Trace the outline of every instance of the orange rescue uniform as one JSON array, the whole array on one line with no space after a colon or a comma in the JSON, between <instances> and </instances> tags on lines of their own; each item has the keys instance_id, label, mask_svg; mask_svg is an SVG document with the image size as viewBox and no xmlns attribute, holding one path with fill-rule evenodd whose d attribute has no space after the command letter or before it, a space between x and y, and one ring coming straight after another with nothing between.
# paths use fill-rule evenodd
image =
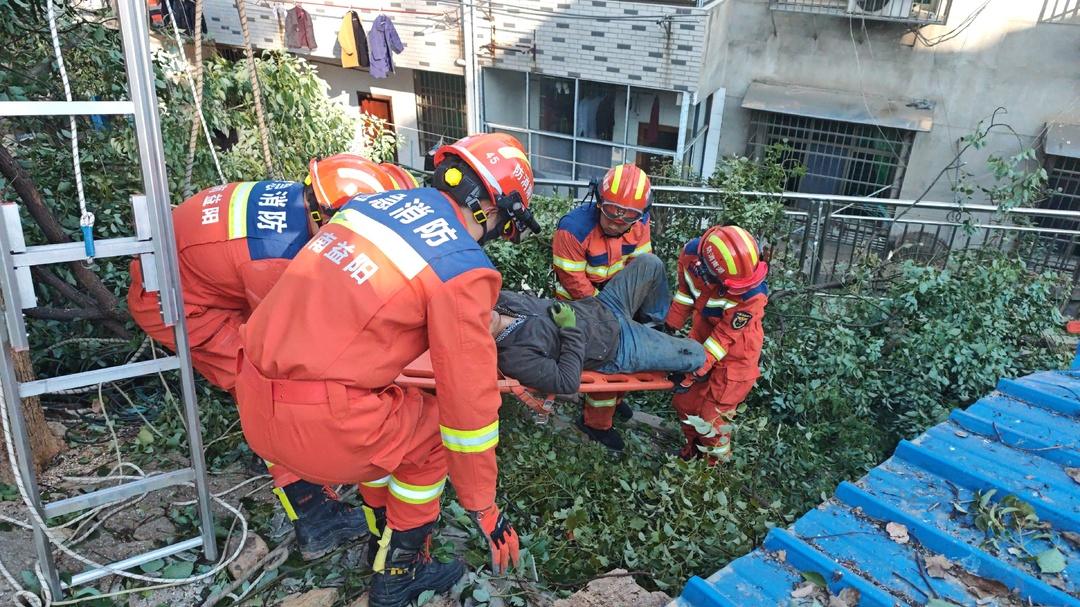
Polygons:
<instances>
[{"instance_id":1,"label":"orange rescue uniform","mask_svg":"<svg viewBox=\"0 0 1080 607\"><path fill-rule=\"evenodd\" d=\"M703 344L708 358L716 361L707 381L694 384L688 392L674 396L673 403L682 421L691 415L700 416L717 430L716 437L702 438L691 426L680 424L688 440L714 449L719 458L730 456L731 444L730 427L727 423L734 415L737 407L748 395L760 374L759 363L764 337L762 322L768 298L768 288L764 282L742 295L725 294L721 285L705 282L691 269L699 259L699 238L694 238L685 247L678 261L678 287L665 323L674 328L681 328L692 313L691 338Z\"/></svg>"},{"instance_id":2,"label":"orange rescue uniform","mask_svg":"<svg viewBox=\"0 0 1080 607\"><path fill-rule=\"evenodd\" d=\"M499 430L496 349L487 326L502 282L499 274L467 230L457 204L431 188L359 196L347 203L298 255L240 333L244 345L236 391L243 430L252 449L267 460L285 465L313 483L359 483L366 504L386 508L390 527L397 530L413 529L436 519L440 496L448 472L463 508L480 511L494 503L497 469L495 453ZM430 349L438 396L393 384L403 368Z\"/></svg>"},{"instance_id":3,"label":"orange rescue uniform","mask_svg":"<svg viewBox=\"0 0 1080 607\"><path fill-rule=\"evenodd\" d=\"M635 257L652 251L649 217L647 213L622 235L615 237L605 235L600 225L598 207L594 204L584 204L573 209L560 219L553 241L553 265L558 282L555 288L556 298L564 300L575 300L597 295L604 284L618 273ZM621 399L622 393L592 393L585 395L583 411L585 425L602 430L611 429L615 409Z\"/></svg>"},{"instance_id":4,"label":"orange rescue uniform","mask_svg":"<svg viewBox=\"0 0 1080 607\"><path fill-rule=\"evenodd\" d=\"M234 388L240 342L239 327L275 283L289 262L310 238L311 231L301 183L287 181L263 181L226 184L205 190L187 199L172 211L185 315L193 366L213 384L230 392ZM161 315L159 294L145 290L140 259L135 259L130 266L131 282L127 298L129 309L137 325L153 338L172 350L176 347L172 328L165 326Z\"/></svg>"}]
</instances>

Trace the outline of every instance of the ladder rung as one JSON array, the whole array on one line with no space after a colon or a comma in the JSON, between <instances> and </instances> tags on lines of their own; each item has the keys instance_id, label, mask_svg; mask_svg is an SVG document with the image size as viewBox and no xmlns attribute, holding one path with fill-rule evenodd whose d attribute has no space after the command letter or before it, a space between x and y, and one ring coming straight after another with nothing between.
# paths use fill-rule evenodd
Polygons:
<instances>
[{"instance_id":1,"label":"ladder rung","mask_svg":"<svg viewBox=\"0 0 1080 607\"><path fill-rule=\"evenodd\" d=\"M22 383L19 386L19 396L24 398L74 389L171 370L179 369L179 359L175 356L170 356L148 361L144 361L51 378Z\"/></svg>"},{"instance_id":2,"label":"ladder rung","mask_svg":"<svg viewBox=\"0 0 1080 607\"><path fill-rule=\"evenodd\" d=\"M3 101L0 104L0 116L44 116L67 115L134 115L134 106L133 101Z\"/></svg>"},{"instance_id":3,"label":"ladder rung","mask_svg":"<svg viewBox=\"0 0 1080 607\"><path fill-rule=\"evenodd\" d=\"M85 247L82 242L62 243L27 247L25 251L13 253L12 256L15 267L25 267L78 261L86 258ZM105 258L123 256L131 256L153 252L153 241L139 240L135 237L120 237L98 240L94 239L95 251L95 258Z\"/></svg>"},{"instance_id":4,"label":"ladder rung","mask_svg":"<svg viewBox=\"0 0 1080 607\"><path fill-rule=\"evenodd\" d=\"M93 491L45 504L43 508L46 519L81 511L112 503L118 502L127 498L175 485L183 484L194 480L194 472L190 467L179 470L152 475L142 479Z\"/></svg>"},{"instance_id":5,"label":"ladder rung","mask_svg":"<svg viewBox=\"0 0 1080 607\"><path fill-rule=\"evenodd\" d=\"M189 550L201 547L203 542L201 537L196 537L113 563L109 566L114 569L126 570L147 563ZM94 568L72 576L70 584L62 584L67 589L94 581L112 574L108 569L100 568Z\"/></svg>"}]
</instances>

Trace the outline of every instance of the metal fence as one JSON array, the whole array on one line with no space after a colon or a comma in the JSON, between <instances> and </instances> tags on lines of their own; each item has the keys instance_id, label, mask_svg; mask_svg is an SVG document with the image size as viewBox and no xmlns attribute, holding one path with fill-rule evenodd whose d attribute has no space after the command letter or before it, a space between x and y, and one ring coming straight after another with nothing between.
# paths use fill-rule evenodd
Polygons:
<instances>
[{"instance_id":1,"label":"metal fence","mask_svg":"<svg viewBox=\"0 0 1080 607\"><path fill-rule=\"evenodd\" d=\"M1080 230L1055 227L1080 223L1080 211L1020 208L1004 213L989 205L960 205L953 203L806 194L797 193L725 192L702 187L654 186L656 215L690 213L699 218L702 228L721 220L723 208L718 204L721 196L778 197L783 200L786 220L778 233L763 235L771 251L773 264L801 274L802 278L814 284L829 282L847 275L852 268L871 259L909 260L942 266L954 255L968 251L1000 251L1021 257L1033 272L1052 271L1060 274L1069 282L1068 300L1080 302ZM581 196L587 183L540 179L536 185L562 195Z\"/></svg>"}]
</instances>

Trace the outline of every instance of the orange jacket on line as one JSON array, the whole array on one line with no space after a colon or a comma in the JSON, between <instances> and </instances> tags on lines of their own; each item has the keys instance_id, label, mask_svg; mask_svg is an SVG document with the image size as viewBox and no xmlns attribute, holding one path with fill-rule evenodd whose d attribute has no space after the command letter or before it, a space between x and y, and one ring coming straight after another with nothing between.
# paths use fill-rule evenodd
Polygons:
<instances>
[{"instance_id":1,"label":"orange jacket on line","mask_svg":"<svg viewBox=\"0 0 1080 607\"><path fill-rule=\"evenodd\" d=\"M566 300L574 300L596 295L605 283L622 269L629 260L639 255L652 251L648 213L625 233L617 237L609 237L604 234L599 223L599 211L594 203L575 207L559 221L558 228L553 238L553 264L557 280L556 297Z\"/></svg>"},{"instance_id":2,"label":"orange jacket on line","mask_svg":"<svg viewBox=\"0 0 1080 607\"><path fill-rule=\"evenodd\" d=\"M458 206L437 190L429 188L355 197L303 249L241 331L245 357L265 378L338 384L352 392L383 393L409 363L429 349L438 390L439 421L443 443L449 454L449 473L462 505L471 511L486 508L494 502L497 468L494 448L498 441L498 411L501 400L497 385L496 349L488 327L501 283L500 275L466 229ZM393 412L386 410L365 411L372 436L380 436L389 449L403 449L413 428L385 428L383 423ZM388 470L393 469L392 454L380 453ZM311 438L311 448L318 450L318 439Z\"/></svg>"},{"instance_id":3,"label":"orange jacket on line","mask_svg":"<svg viewBox=\"0 0 1080 607\"><path fill-rule=\"evenodd\" d=\"M764 335L762 325L764 310L768 300L768 290L766 282L740 296L723 293L720 285L707 283L690 270L698 260L699 238L695 238L685 246L678 263L678 287L665 323L676 328L682 327L689 316L693 315L691 338L703 344L707 354L725 369L726 377L732 380L751 380L760 376L759 364Z\"/></svg>"}]
</instances>

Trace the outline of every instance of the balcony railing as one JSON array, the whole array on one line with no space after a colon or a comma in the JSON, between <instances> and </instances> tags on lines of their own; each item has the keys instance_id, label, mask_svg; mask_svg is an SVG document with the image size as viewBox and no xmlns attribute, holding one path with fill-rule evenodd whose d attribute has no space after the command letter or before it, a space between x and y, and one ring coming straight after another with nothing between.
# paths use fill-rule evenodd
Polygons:
<instances>
[{"instance_id":1,"label":"balcony railing","mask_svg":"<svg viewBox=\"0 0 1080 607\"><path fill-rule=\"evenodd\" d=\"M951 0L770 0L770 8L783 11L862 18L871 20L894 21L903 23L924 25L945 23L947 19Z\"/></svg>"}]
</instances>

